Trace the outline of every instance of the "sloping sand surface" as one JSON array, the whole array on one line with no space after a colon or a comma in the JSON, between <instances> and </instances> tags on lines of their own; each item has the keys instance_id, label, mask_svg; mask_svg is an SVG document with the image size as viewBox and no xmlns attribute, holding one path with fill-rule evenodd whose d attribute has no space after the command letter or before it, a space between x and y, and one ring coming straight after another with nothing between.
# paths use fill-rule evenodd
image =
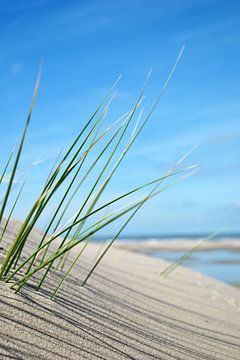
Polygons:
<instances>
[{"instance_id":1,"label":"sloping sand surface","mask_svg":"<svg viewBox=\"0 0 240 360\"><path fill-rule=\"evenodd\" d=\"M118 249L111 249L84 289L80 285L86 270L92 262L96 252L96 247L91 245L84 258L75 269L54 301L48 300L49 291L62 275L54 273L48 279L44 291L37 294L29 284L21 294L16 294L3 283L0 283L0 310L1 314L0 327L1 339L0 359L154 359L235 359L240 360L240 291L182 267L177 269L167 278L162 280L159 275L167 263L152 258Z\"/></svg>"}]
</instances>

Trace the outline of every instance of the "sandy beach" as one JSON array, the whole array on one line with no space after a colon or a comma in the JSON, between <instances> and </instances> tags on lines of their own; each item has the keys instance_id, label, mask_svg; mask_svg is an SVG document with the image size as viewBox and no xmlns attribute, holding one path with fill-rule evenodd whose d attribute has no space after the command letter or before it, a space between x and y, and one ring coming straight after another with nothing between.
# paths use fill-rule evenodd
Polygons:
<instances>
[{"instance_id":1,"label":"sandy beach","mask_svg":"<svg viewBox=\"0 0 240 360\"><path fill-rule=\"evenodd\" d=\"M190 240L182 238L183 239L169 240L161 239L161 241L156 240L140 241L132 241L130 240L119 242L116 245L117 248L129 250L134 251L140 251L140 252L148 250L149 251L154 250L169 251L187 251L192 248L194 248L199 240ZM201 251L221 250L240 251L240 243L239 239L232 239L232 238L221 240L208 241L204 241L204 237L200 247Z\"/></svg>"},{"instance_id":2,"label":"sandy beach","mask_svg":"<svg viewBox=\"0 0 240 360\"><path fill-rule=\"evenodd\" d=\"M1 359L200 359L240 359L240 294L239 290L184 268L180 267L163 280L159 273L167 266L165 262L142 255L115 248L111 249L84 288L80 286L82 278L93 261L97 250L96 245L90 245L83 259L74 270L53 302L49 298L49 291L62 274L54 272L48 279L44 290L37 294L34 290L34 284L25 287L21 294L16 294L2 282L0 283L1 319L1 346L0 355ZM36 230L28 246L30 250L39 234Z\"/></svg>"},{"instance_id":3,"label":"sandy beach","mask_svg":"<svg viewBox=\"0 0 240 360\"><path fill-rule=\"evenodd\" d=\"M0 0L1 77L0 186L0 359L31 360L240 360L240 198L239 194L240 122L240 74L239 69L240 47L240 1L192 0L114 0L60 0Z\"/></svg>"}]
</instances>

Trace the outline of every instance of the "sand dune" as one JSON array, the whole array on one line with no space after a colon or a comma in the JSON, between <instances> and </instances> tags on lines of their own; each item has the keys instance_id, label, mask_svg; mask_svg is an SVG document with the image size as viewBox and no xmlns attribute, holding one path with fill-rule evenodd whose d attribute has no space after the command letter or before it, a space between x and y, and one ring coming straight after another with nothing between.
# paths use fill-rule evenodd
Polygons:
<instances>
[{"instance_id":1,"label":"sand dune","mask_svg":"<svg viewBox=\"0 0 240 360\"><path fill-rule=\"evenodd\" d=\"M96 252L96 245L91 245L85 255L83 260L75 269L54 301L48 300L49 291L59 278L61 274L52 274L48 280L44 291L36 294L31 286L26 287L21 295L13 292L4 283L0 283L1 335L0 359L175 359L240 359L240 291L231 287L184 268L180 267L167 278L162 280L159 275L166 264L162 261L123 250L111 249L84 289L79 284L91 263ZM34 236L38 236L37 231ZM32 246L31 241L28 246Z\"/></svg>"}]
</instances>

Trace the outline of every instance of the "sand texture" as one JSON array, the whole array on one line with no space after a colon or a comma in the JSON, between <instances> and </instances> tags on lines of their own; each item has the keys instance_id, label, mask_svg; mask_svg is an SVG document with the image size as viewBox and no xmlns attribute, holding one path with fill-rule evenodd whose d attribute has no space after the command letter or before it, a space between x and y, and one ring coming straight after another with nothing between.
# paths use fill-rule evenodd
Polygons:
<instances>
[{"instance_id":1,"label":"sand texture","mask_svg":"<svg viewBox=\"0 0 240 360\"><path fill-rule=\"evenodd\" d=\"M84 289L80 285L84 274L92 262L96 252L96 246L92 245L81 262L77 266L54 301L48 299L49 291L60 277L60 273L54 273L49 278L43 291L39 293L34 292L32 283L21 294L16 294L3 283L0 283L0 309L1 315L0 326L1 338L0 359L138 359L228 359L240 360L240 291L187 269L180 267L163 281L159 274L167 263L152 258L118 249L111 249ZM37 230L31 240L39 236ZM28 246L32 246L31 241Z\"/></svg>"}]
</instances>

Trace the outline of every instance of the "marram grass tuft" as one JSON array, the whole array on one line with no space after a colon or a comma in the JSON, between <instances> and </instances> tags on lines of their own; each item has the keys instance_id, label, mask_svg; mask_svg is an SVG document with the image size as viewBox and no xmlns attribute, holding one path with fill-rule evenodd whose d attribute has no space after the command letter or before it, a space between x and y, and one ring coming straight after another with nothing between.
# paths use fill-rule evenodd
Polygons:
<instances>
[{"instance_id":1,"label":"marram grass tuft","mask_svg":"<svg viewBox=\"0 0 240 360\"><path fill-rule=\"evenodd\" d=\"M52 289L51 295L52 299L57 293L77 262L81 260L82 253L97 233L119 219L123 221L115 235L100 254L95 258L95 262L82 283L83 287L108 250L118 238L127 225L146 202L189 174L190 168L180 168L181 161L177 162L167 173L140 185L112 199L104 200L105 191L114 175L157 106L169 83L183 52L182 48L157 98L148 112L144 116L142 105L145 91L150 75L150 71L136 101L131 110L126 113L106 128L104 124L111 103L118 79L74 139L65 153L61 155L48 175L41 191L18 230L3 258L0 271L0 278L10 284L17 293L39 271L37 290L43 288L46 277L51 275L56 268L62 271L62 276L56 287ZM0 222L1 226L0 241L2 241L17 204L20 200L25 181L20 184L16 195L14 195L13 186L19 164L39 87L42 69L40 68L25 126L18 146L13 149L0 175L0 185L2 187L6 172L10 169L10 174L3 199L0 205ZM26 245L33 229L48 206L55 204L55 209L50 218L39 242L31 254L25 253ZM72 249L82 242L83 246L76 255L69 267L65 270L66 259ZM75 199L79 203L78 210L65 221L70 206ZM84 193L85 184L89 192L83 197L78 195ZM176 177L170 184L164 181ZM146 195L136 195L144 190Z\"/></svg>"}]
</instances>

